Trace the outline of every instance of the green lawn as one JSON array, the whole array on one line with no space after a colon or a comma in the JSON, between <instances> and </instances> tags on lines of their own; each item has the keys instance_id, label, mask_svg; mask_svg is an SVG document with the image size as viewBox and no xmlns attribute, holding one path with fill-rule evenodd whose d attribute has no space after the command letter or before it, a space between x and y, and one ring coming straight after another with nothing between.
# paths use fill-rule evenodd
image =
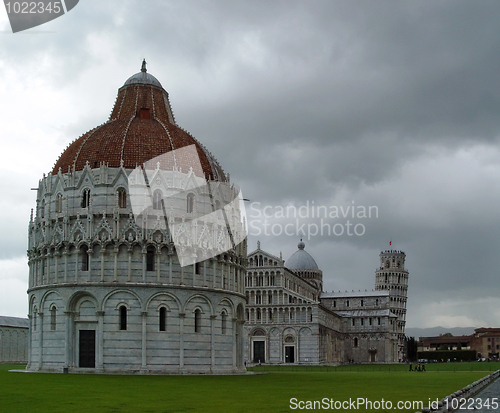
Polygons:
<instances>
[{"instance_id":1,"label":"green lawn","mask_svg":"<svg viewBox=\"0 0 500 413\"><path fill-rule=\"evenodd\" d=\"M279 366L267 365L258 366L247 369L256 372L296 372L300 371L323 372L347 372L351 371L356 372L404 372L409 371L409 365L405 364L373 364L359 365L330 366L312 366L308 367L304 366L282 365ZM455 372L464 371L471 372L475 371L480 372L492 372L500 369L500 362L459 362L455 363L431 363L425 364L426 372Z\"/></svg>"},{"instance_id":2,"label":"green lawn","mask_svg":"<svg viewBox=\"0 0 500 413\"><path fill-rule=\"evenodd\" d=\"M290 412L290 398L301 400L320 400L324 398L339 400L366 398L372 401L389 400L395 402L441 398L486 375L486 372L442 372L410 373L406 371L389 371L388 366L377 366L385 371L363 371L360 365L358 371L318 371L303 369L242 376L133 376L45 374L41 373L8 373L9 369L20 367L2 365L0 369L0 409L2 413L30 412L75 413L128 412L132 413L155 412Z\"/></svg>"}]
</instances>

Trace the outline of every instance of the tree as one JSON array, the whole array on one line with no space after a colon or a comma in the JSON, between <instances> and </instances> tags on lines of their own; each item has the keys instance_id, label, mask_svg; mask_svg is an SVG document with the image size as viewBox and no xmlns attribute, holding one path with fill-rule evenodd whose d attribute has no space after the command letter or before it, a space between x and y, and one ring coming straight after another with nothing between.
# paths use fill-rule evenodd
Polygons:
<instances>
[{"instance_id":1,"label":"tree","mask_svg":"<svg viewBox=\"0 0 500 413\"><path fill-rule=\"evenodd\" d=\"M406 355L407 353L408 360L412 362L417 361L417 351L418 347L417 342L414 337L406 337Z\"/></svg>"}]
</instances>

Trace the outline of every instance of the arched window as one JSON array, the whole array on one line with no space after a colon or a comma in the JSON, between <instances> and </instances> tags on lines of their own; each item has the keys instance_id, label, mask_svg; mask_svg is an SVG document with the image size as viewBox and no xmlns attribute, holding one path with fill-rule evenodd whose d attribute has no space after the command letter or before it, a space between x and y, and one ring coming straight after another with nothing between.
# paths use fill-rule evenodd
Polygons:
<instances>
[{"instance_id":1,"label":"arched window","mask_svg":"<svg viewBox=\"0 0 500 413\"><path fill-rule=\"evenodd\" d=\"M167 311L165 307L161 307L159 311L159 331L166 331L166 325Z\"/></svg>"},{"instance_id":2,"label":"arched window","mask_svg":"<svg viewBox=\"0 0 500 413\"><path fill-rule=\"evenodd\" d=\"M155 269L155 249L153 246L149 246L147 249L146 256L146 270L149 271L154 271Z\"/></svg>"},{"instance_id":3,"label":"arched window","mask_svg":"<svg viewBox=\"0 0 500 413\"><path fill-rule=\"evenodd\" d=\"M202 272L202 264L201 262L197 262L193 265L195 265L195 274L200 275Z\"/></svg>"},{"instance_id":4,"label":"arched window","mask_svg":"<svg viewBox=\"0 0 500 413\"><path fill-rule=\"evenodd\" d=\"M89 263L90 259L89 258L88 247L85 245L81 247L81 270L84 271L88 271L89 269Z\"/></svg>"},{"instance_id":5,"label":"arched window","mask_svg":"<svg viewBox=\"0 0 500 413\"><path fill-rule=\"evenodd\" d=\"M54 304L50 310L50 328L52 331L56 330L56 321L57 314L56 316L57 310Z\"/></svg>"},{"instance_id":6,"label":"arched window","mask_svg":"<svg viewBox=\"0 0 500 413\"><path fill-rule=\"evenodd\" d=\"M126 208L127 206L127 194L125 189L123 188L119 188L118 191L118 207L121 208Z\"/></svg>"},{"instance_id":7,"label":"arched window","mask_svg":"<svg viewBox=\"0 0 500 413\"><path fill-rule=\"evenodd\" d=\"M223 311L221 317L221 331L223 335L225 335L227 330L227 313Z\"/></svg>"},{"instance_id":8,"label":"arched window","mask_svg":"<svg viewBox=\"0 0 500 413\"><path fill-rule=\"evenodd\" d=\"M44 198L41 202L40 207L40 217L43 218L45 217L45 201Z\"/></svg>"},{"instance_id":9,"label":"arched window","mask_svg":"<svg viewBox=\"0 0 500 413\"><path fill-rule=\"evenodd\" d=\"M127 310L126 306L123 305L119 307L120 319L120 330L127 330Z\"/></svg>"},{"instance_id":10,"label":"arched window","mask_svg":"<svg viewBox=\"0 0 500 413\"><path fill-rule=\"evenodd\" d=\"M61 213L62 211L62 202L63 198L62 194L58 194L56 198L56 213Z\"/></svg>"},{"instance_id":11,"label":"arched window","mask_svg":"<svg viewBox=\"0 0 500 413\"><path fill-rule=\"evenodd\" d=\"M356 336L354 339L354 347L358 347L358 339Z\"/></svg>"},{"instance_id":12,"label":"arched window","mask_svg":"<svg viewBox=\"0 0 500 413\"><path fill-rule=\"evenodd\" d=\"M162 210L163 204L163 199L162 192L158 189L154 191L153 196L153 209L156 210Z\"/></svg>"},{"instance_id":13,"label":"arched window","mask_svg":"<svg viewBox=\"0 0 500 413\"><path fill-rule=\"evenodd\" d=\"M194 312L194 331L195 333L199 333L201 330L201 311L198 309L197 308Z\"/></svg>"},{"instance_id":14,"label":"arched window","mask_svg":"<svg viewBox=\"0 0 500 413\"><path fill-rule=\"evenodd\" d=\"M89 190L88 188L83 190L82 197L81 207L84 208L88 208L90 204L90 188Z\"/></svg>"},{"instance_id":15,"label":"arched window","mask_svg":"<svg viewBox=\"0 0 500 413\"><path fill-rule=\"evenodd\" d=\"M195 195L191 193L187 195L187 213L192 213L194 209L194 207Z\"/></svg>"}]
</instances>

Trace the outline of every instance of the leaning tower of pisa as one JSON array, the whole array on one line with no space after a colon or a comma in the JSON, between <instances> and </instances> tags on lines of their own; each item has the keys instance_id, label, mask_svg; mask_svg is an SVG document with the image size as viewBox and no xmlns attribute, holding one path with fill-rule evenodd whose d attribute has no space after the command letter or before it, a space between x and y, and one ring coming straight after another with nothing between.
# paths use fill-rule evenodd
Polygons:
<instances>
[{"instance_id":1,"label":"leaning tower of pisa","mask_svg":"<svg viewBox=\"0 0 500 413\"><path fill-rule=\"evenodd\" d=\"M408 284L408 272L405 268L405 260L406 256L404 252L399 250L387 250L380 253L380 266L376 271L375 290L385 290L389 292L390 296L390 311L398 317L396 322L395 331L398 336L398 346L397 353L400 360L405 358L405 335L406 313L407 294Z\"/></svg>"}]
</instances>

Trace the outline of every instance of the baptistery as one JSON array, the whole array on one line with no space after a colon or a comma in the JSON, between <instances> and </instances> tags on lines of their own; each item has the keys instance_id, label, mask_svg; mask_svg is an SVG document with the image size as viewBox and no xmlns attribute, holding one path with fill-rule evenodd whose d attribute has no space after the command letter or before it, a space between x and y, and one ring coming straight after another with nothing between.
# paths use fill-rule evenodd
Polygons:
<instances>
[{"instance_id":1,"label":"baptistery","mask_svg":"<svg viewBox=\"0 0 500 413\"><path fill-rule=\"evenodd\" d=\"M245 294L246 237L241 192L231 181L213 155L196 139L176 123L167 92L158 80L148 72L144 61L140 72L130 77L120 88L108 121L92 129L71 143L57 160L52 170L39 181L36 210L32 212L29 225L29 312L30 326L28 371L128 373L232 373L244 371L243 350L243 333Z\"/></svg>"}]
</instances>

